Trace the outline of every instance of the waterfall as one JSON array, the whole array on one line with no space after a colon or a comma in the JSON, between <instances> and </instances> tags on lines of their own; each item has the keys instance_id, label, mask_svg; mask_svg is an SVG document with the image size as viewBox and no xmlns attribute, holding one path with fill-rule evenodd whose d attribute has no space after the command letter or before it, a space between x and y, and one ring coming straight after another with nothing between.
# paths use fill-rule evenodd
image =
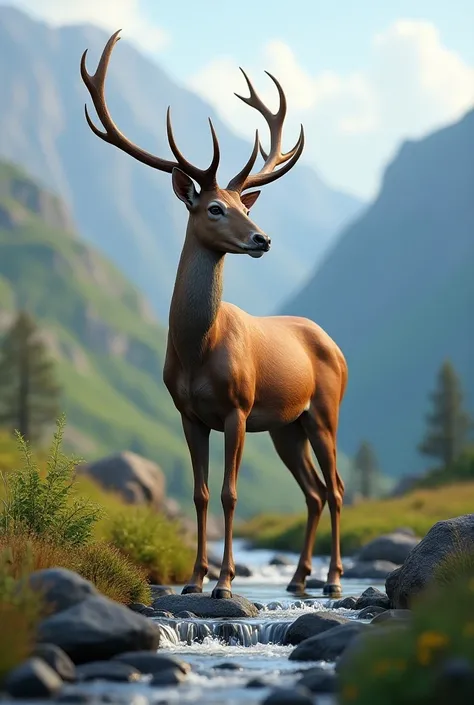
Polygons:
<instances>
[{"instance_id":1,"label":"waterfall","mask_svg":"<svg viewBox=\"0 0 474 705\"><path fill-rule=\"evenodd\" d=\"M193 619L185 620L162 618L153 619L159 626L161 634L160 644L163 648L169 645L201 643L207 638L213 638L229 646L253 646L259 644L282 644L287 631L293 620L289 619L283 620L270 619L264 620L209 620Z\"/></svg>"}]
</instances>

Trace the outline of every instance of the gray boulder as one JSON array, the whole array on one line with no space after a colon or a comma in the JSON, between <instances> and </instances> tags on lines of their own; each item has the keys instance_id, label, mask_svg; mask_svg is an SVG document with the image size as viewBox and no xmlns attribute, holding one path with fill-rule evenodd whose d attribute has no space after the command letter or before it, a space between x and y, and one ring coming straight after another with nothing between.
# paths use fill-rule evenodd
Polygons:
<instances>
[{"instance_id":1,"label":"gray boulder","mask_svg":"<svg viewBox=\"0 0 474 705\"><path fill-rule=\"evenodd\" d=\"M370 624L382 624L388 622L396 622L400 621L405 622L412 618L412 612L409 610L399 609L401 610L385 610L379 614L378 614L371 620Z\"/></svg>"},{"instance_id":2,"label":"gray boulder","mask_svg":"<svg viewBox=\"0 0 474 705\"><path fill-rule=\"evenodd\" d=\"M356 601L357 603L357 598L353 596L348 596L348 597L337 600L332 603L332 609L355 609Z\"/></svg>"},{"instance_id":3,"label":"gray boulder","mask_svg":"<svg viewBox=\"0 0 474 705\"><path fill-rule=\"evenodd\" d=\"M46 698L56 695L62 687L63 683L58 674L46 663L38 658L34 657L29 659L16 668L9 672L2 684L2 688L12 697L25 699Z\"/></svg>"},{"instance_id":4,"label":"gray boulder","mask_svg":"<svg viewBox=\"0 0 474 705\"><path fill-rule=\"evenodd\" d=\"M245 598L237 595L227 599L213 599L209 593L196 593L198 594L178 595L166 595L155 600L153 604L154 609L163 610L170 612L174 615L184 610L191 612L200 618L225 618L254 617L258 616L258 611L254 604Z\"/></svg>"},{"instance_id":5,"label":"gray boulder","mask_svg":"<svg viewBox=\"0 0 474 705\"><path fill-rule=\"evenodd\" d=\"M367 561L361 561L357 560L352 567L345 569L344 574L344 578L355 579L384 580L390 573L398 567L395 563L383 560Z\"/></svg>"},{"instance_id":6,"label":"gray boulder","mask_svg":"<svg viewBox=\"0 0 474 705\"><path fill-rule=\"evenodd\" d=\"M308 639L300 643L289 656L289 660L302 661L333 661L339 657L357 635L370 628L370 626L360 622L351 621L346 624L342 624Z\"/></svg>"},{"instance_id":7,"label":"gray boulder","mask_svg":"<svg viewBox=\"0 0 474 705\"><path fill-rule=\"evenodd\" d=\"M373 561L387 561L397 565L402 565L414 547L418 545L420 539L410 535L404 531L395 532L380 536L363 546L356 556L357 560L362 562Z\"/></svg>"},{"instance_id":8,"label":"gray boulder","mask_svg":"<svg viewBox=\"0 0 474 705\"><path fill-rule=\"evenodd\" d=\"M426 588L433 578L435 570L446 557L453 553L465 549L472 551L474 544L474 513L454 518L437 522L411 553L403 565L387 577L386 584L386 591L390 599L392 607L398 609L410 608L413 599Z\"/></svg>"},{"instance_id":9,"label":"gray boulder","mask_svg":"<svg viewBox=\"0 0 474 705\"><path fill-rule=\"evenodd\" d=\"M76 678L76 669L74 664L67 654L56 645L47 643L41 643L36 645L31 655L40 659L49 665L60 677L64 681L68 681L73 682Z\"/></svg>"},{"instance_id":10,"label":"gray boulder","mask_svg":"<svg viewBox=\"0 0 474 705\"><path fill-rule=\"evenodd\" d=\"M337 613L328 611L324 611L305 614L300 616L291 624L286 633L284 641L284 645L297 645L306 639L321 633L341 624L349 623L349 619Z\"/></svg>"},{"instance_id":11,"label":"gray boulder","mask_svg":"<svg viewBox=\"0 0 474 705\"><path fill-rule=\"evenodd\" d=\"M186 675L180 669L174 668L169 668L155 673L152 678L150 682L150 686L159 686L163 687L175 685L179 685L183 681L186 679Z\"/></svg>"},{"instance_id":12,"label":"gray boulder","mask_svg":"<svg viewBox=\"0 0 474 705\"><path fill-rule=\"evenodd\" d=\"M77 679L80 681L105 680L119 682L130 682L137 681L140 677L140 673L137 669L130 665L116 661L95 661L83 664L78 666L76 670L77 674Z\"/></svg>"},{"instance_id":13,"label":"gray boulder","mask_svg":"<svg viewBox=\"0 0 474 705\"><path fill-rule=\"evenodd\" d=\"M48 617L40 622L38 633L38 641L56 644L66 652L75 663L82 663L95 660L103 660L125 651L149 649L156 650L159 644L159 628L153 621L101 595L89 597L81 602Z\"/></svg>"},{"instance_id":14,"label":"gray boulder","mask_svg":"<svg viewBox=\"0 0 474 705\"><path fill-rule=\"evenodd\" d=\"M50 568L36 571L30 574L28 581L31 588L36 591L39 591L47 604L48 609L50 613L56 613L69 608L79 603L88 598L99 595L99 593L93 584L74 572L64 568Z\"/></svg>"},{"instance_id":15,"label":"gray boulder","mask_svg":"<svg viewBox=\"0 0 474 705\"><path fill-rule=\"evenodd\" d=\"M360 611L358 615L358 619L366 619L373 620L374 617L385 613L387 610L382 607L374 605L372 605L364 608Z\"/></svg>"}]
</instances>

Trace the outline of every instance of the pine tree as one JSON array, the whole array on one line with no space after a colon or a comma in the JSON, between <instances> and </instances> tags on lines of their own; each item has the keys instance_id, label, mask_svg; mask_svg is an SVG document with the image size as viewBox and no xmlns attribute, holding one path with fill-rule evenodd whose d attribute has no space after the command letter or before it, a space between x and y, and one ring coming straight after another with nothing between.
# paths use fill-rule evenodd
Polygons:
<instances>
[{"instance_id":1,"label":"pine tree","mask_svg":"<svg viewBox=\"0 0 474 705\"><path fill-rule=\"evenodd\" d=\"M379 474L377 460L373 448L369 442L363 441L359 447L354 460L355 468L359 475L359 480L360 494L365 498L370 498L375 495L377 478Z\"/></svg>"},{"instance_id":2,"label":"pine tree","mask_svg":"<svg viewBox=\"0 0 474 705\"><path fill-rule=\"evenodd\" d=\"M438 374L436 387L430 396L432 404L432 411L426 416L427 428L424 438L418 447L419 453L438 459L441 463L444 469L449 469L454 461L458 458L466 447L472 427L472 421L469 415L463 408L463 395L460 382L453 366L449 361L445 361L441 367Z\"/></svg>"},{"instance_id":3,"label":"pine tree","mask_svg":"<svg viewBox=\"0 0 474 705\"><path fill-rule=\"evenodd\" d=\"M17 430L28 441L38 441L44 426L54 422L59 413L58 403L60 391L54 376L54 366L44 343L40 338L38 329L33 319L25 312L20 312L11 327L6 333L0 346L0 425L8 428L12 431Z\"/></svg>"}]
</instances>

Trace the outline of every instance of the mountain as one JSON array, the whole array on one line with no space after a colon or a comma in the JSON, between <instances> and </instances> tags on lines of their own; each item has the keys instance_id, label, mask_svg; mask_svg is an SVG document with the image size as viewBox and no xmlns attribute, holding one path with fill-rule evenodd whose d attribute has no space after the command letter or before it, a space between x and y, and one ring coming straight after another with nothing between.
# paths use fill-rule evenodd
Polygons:
<instances>
[{"instance_id":1,"label":"mountain","mask_svg":"<svg viewBox=\"0 0 474 705\"><path fill-rule=\"evenodd\" d=\"M174 496L189 510L192 504L192 474L179 416L161 380L166 342L166 330L158 323L145 299L102 255L79 239L75 232L72 219L63 203L14 166L0 162L0 331L10 324L15 309L26 308L38 321L44 338L57 363L57 370L63 390L63 407L67 415L67 440L69 447L86 459L94 459L106 453L131 450L157 461L166 474L169 496ZM304 500L294 480L280 462L267 435L248 438L239 483L239 514L246 517L259 511L294 511L303 507ZM212 444L211 485L213 510L220 512L220 489L222 481L223 436L216 433Z\"/></svg>"},{"instance_id":2,"label":"mountain","mask_svg":"<svg viewBox=\"0 0 474 705\"><path fill-rule=\"evenodd\" d=\"M93 72L108 36L93 26L71 26L53 29L10 7L0 7L0 84L3 90L0 105L0 156L18 164L63 198L70 208L82 237L101 251L145 295L162 321L166 321L174 276L185 231L186 210L173 194L169 176L135 162L132 158L94 136L85 122L83 105L92 103L78 71L81 55L88 48L88 69ZM253 212L254 220L273 237L271 255L258 261L234 256L226 263L225 298L255 314L267 314L295 290L309 272L310 263L317 261L342 225L361 209L361 202L350 196L330 189L310 168L301 163L280 181L266 187ZM107 80L107 98L114 119L127 136L146 149L167 158L171 155L166 141L165 116L168 104L172 105L174 126L178 143L189 159L202 166L208 163L212 152L206 117L212 116L219 137L223 158L220 180L222 184L242 167L251 151L251 145L231 132L201 98L172 82L167 74L128 44L124 27L123 38L114 51ZM298 136L286 134L288 144ZM227 86L226 91L239 90L239 86Z\"/></svg>"},{"instance_id":3,"label":"mountain","mask_svg":"<svg viewBox=\"0 0 474 705\"><path fill-rule=\"evenodd\" d=\"M393 476L417 473L426 467L426 459L418 455L416 447L422 436L429 399L438 370L445 358L451 360L460 376L465 390L467 407L474 410L474 110L455 124L440 130L419 141L406 141L386 171L379 196L373 204L347 228L299 293L280 308L281 312L308 316L323 326L342 348L349 364L349 383L341 414L339 444L351 456L363 438L369 439L375 447L382 469Z\"/></svg>"}]
</instances>

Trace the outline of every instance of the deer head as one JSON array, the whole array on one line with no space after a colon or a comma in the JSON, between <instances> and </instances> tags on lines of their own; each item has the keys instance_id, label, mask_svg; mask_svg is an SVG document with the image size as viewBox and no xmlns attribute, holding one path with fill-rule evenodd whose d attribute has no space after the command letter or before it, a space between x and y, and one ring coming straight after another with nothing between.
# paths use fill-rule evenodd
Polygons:
<instances>
[{"instance_id":1,"label":"deer head","mask_svg":"<svg viewBox=\"0 0 474 705\"><path fill-rule=\"evenodd\" d=\"M99 130L93 123L85 105L85 116L91 130L103 140L117 147L144 164L171 174L174 192L185 205L189 213L188 231L200 241L201 245L209 249L224 253L248 254L253 257L261 257L270 247L270 238L249 218L249 212L260 194L259 190L243 193L250 188L260 187L278 179L290 170L300 157L304 146L304 133L302 125L300 135L295 147L284 155L281 151L282 130L287 108L285 95L279 82L266 71L277 87L280 100L278 111L273 115L256 93L247 75L241 68L251 95L247 98L236 94L241 100L261 113L269 126L271 140L268 155L261 146L257 129L253 150L247 162L239 173L222 190L217 183L217 171L220 159L219 143L211 120L209 120L213 146L213 156L210 166L203 171L186 160L178 148L174 139L169 106L167 112L167 138L176 161L163 159L146 152L126 138L113 121L107 106L104 93L106 73L113 49L119 38L120 29L109 38L103 51L95 74L91 75L86 70L86 49L81 60L81 76L88 89L104 131ZM260 151L265 163L258 173L250 174ZM194 183L200 186L199 193Z\"/></svg>"}]
</instances>

